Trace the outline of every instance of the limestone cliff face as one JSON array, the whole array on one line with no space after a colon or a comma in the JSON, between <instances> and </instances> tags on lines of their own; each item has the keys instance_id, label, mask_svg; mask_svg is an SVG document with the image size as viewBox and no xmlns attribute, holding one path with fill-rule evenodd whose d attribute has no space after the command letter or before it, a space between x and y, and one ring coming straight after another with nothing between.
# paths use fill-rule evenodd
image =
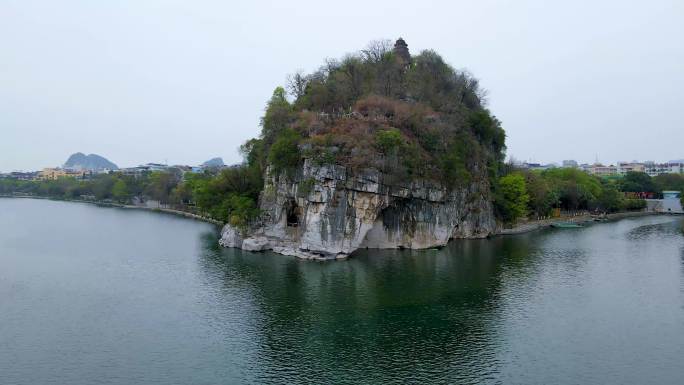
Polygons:
<instances>
[{"instance_id":1,"label":"limestone cliff face","mask_svg":"<svg viewBox=\"0 0 684 385\"><path fill-rule=\"evenodd\" d=\"M452 238L481 238L493 233L496 226L487 182L475 182L464 188L450 190L442 186L421 181L389 182L383 173L373 170L351 174L344 166L330 165L318 166L307 160L296 176L279 175L267 177L260 201L261 219L249 229L241 231L227 224L222 231L221 244L227 247L236 247L248 250L272 250L278 253L311 259L324 259L345 258L358 248L408 248L417 249L443 246Z\"/></svg>"}]
</instances>

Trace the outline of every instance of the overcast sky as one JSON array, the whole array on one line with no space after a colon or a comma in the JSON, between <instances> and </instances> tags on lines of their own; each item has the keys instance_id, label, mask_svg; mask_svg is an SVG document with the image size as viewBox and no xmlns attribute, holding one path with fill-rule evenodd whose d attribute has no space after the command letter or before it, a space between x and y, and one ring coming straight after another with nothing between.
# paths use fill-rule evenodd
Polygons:
<instances>
[{"instance_id":1,"label":"overcast sky","mask_svg":"<svg viewBox=\"0 0 684 385\"><path fill-rule=\"evenodd\" d=\"M489 107L502 122L507 134L508 154L518 159L548 162L571 159L608 162L637 159L662 161L684 158L684 0L616 1L367 1L347 0L343 2L304 1L104 1L0 0L0 171L28 170L61 165L72 152L99 153L123 167L152 162L195 165L218 155L228 163L241 161L236 147L259 132L258 122L271 91L297 69L313 71L328 57L334 58L360 49L373 39L404 37L412 54L432 47L456 68L470 70L489 92Z\"/></svg>"}]
</instances>

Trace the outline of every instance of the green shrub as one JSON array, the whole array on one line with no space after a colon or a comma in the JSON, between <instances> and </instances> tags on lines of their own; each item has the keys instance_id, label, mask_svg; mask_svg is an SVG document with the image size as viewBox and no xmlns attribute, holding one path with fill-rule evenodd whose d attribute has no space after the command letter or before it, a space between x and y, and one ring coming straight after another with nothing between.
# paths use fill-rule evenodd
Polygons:
<instances>
[{"instance_id":1,"label":"green shrub","mask_svg":"<svg viewBox=\"0 0 684 385\"><path fill-rule=\"evenodd\" d=\"M403 143L402 135L400 131L395 128L384 130L376 131L375 137L376 145L383 153L388 154L392 153L398 150Z\"/></svg>"},{"instance_id":2,"label":"green shrub","mask_svg":"<svg viewBox=\"0 0 684 385\"><path fill-rule=\"evenodd\" d=\"M284 129L277 137L274 143L270 148L268 157L269 163L273 168L273 170L277 173L284 171L288 171L299 165L302 157L299 148L299 142L301 139L301 135L293 129Z\"/></svg>"},{"instance_id":3,"label":"green shrub","mask_svg":"<svg viewBox=\"0 0 684 385\"><path fill-rule=\"evenodd\" d=\"M315 179L313 178L307 178L300 182L299 182L297 190L297 195L301 197L305 197L309 195L313 188L315 184Z\"/></svg>"},{"instance_id":4,"label":"green shrub","mask_svg":"<svg viewBox=\"0 0 684 385\"><path fill-rule=\"evenodd\" d=\"M472 175L469 170L468 163L468 157L472 160L477 157L475 148L477 144L466 134L462 132L453 136L447 144L445 149L438 159L438 166L441 171L442 181L449 186L463 186L469 184L472 179Z\"/></svg>"},{"instance_id":5,"label":"green shrub","mask_svg":"<svg viewBox=\"0 0 684 385\"><path fill-rule=\"evenodd\" d=\"M625 204L624 200L623 195L615 186L611 185L603 185L597 200L597 208L607 212L615 212L623 209Z\"/></svg>"},{"instance_id":6,"label":"green shrub","mask_svg":"<svg viewBox=\"0 0 684 385\"><path fill-rule=\"evenodd\" d=\"M111 195L113 199L114 199L120 203L127 203L130 198L128 188L124 180L120 179L113 184Z\"/></svg>"},{"instance_id":7,"label":"green shrub","mask_svg":"<svg viewBox=\"0 0 684 385\"><path fill-rule=\"evenodd\" d=\"M259 215L259 211L254 200L249 197L231 194L223 201L222 208L227 214L228 221L231 225L241 229L245 229L253 219Z\"/></svg>"},{"instance_id":8,"label":"green shrub","mask_svg":"<svg viewBox=\"0 0 684 385\"><path fill-rule=\"evenodd\" d=\"M627 172L620 182L620 190L626 192L656 192L657 188L651 177L647 174L643 172L635 172L631 171Z\"/></svg>"},{"instance_id":9,"label":"green shrub","mask_svg":"<svg viewBox=\"0 0 684 385\"><path fill-rule=\"evenodd\" d=\"M626 210L633 211L642 210L647 207L647 202L643 199L625 199L623 204L623 208Z\"/></svg>"},{"instance_id":10,"label":"green shrub","mask_svg":"<svg viewBox=\"0 0 684 385\"><path fill-rule=\"evenodd\" d=\"M500 178L495 189L495 204L500 217L507 223L514 223L517 219L526 215L527 211L527 206L529 199L527 192L525 179L523 175L519 173L513 173Z\"/></svg>"},{"instance_id":11,"label":"green shrub","mask_svg":"<svg viewBox=\"0 0 684 385\"><path fill-rule=\"evenodd\" d=\"M294 118L293 109L292 107L286 98L286 93L283 87L276 87L270 100L268 101L265 114L261 119L262 133L262 137L266 144L269 145L273 143L281 132L287 128Z\"/></svg>"}]
</instances>

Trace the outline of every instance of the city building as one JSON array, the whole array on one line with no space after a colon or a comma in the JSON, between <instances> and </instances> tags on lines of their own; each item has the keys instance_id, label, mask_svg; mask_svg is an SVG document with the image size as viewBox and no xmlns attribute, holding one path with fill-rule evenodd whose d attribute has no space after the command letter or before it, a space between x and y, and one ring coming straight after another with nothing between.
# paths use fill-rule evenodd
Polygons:
<instances>
[{"instance_id":1,"label":"city building","mask_svg":"<svg viewBox=\"0 0 684 385\"><path fill-rule=\"evenodd\" d=\"M55 180L59 178L66 177L71 177L79 179L84 179L91 175L91 172L88 170L76 170L57 168L45 168L38 173L38 179L45 180Z\"/></svg>"},{"instance_id":2,"label":"city building","mask_svg":"<svg viewBox=\"0 0 684 385\"><path fill-rule=\"evenodd\" d=\"M612 165L606 166L600 163L596 163L592 165L584 164L580 165L579 168L591 174L599 176L623 176L630 172L643 172L652 177L663 174L684 174L684 162L679 162L657 163L651 161L643 162L631 161L633 162L619 162L616 167Z\"/></svg>"},{"instance_id":3,"label":"city building","mask_svg":"<svg viewBox=\"0 0 684 385\"><path fill-rule=\"evenodd\" d=\"M663 199L647 199L647 207L648 211L652 211L657 212L675 214L684 214L684 210L682 207L680 199L680 191L663 191Z\"/></svg>"},{"instance_id":4,"label":"city building","mask_svg":"<svg viewBox=\"0 0 684 385\"><path fill-rule=\"evenodd\" d=\"M61 177L65 177L66 175L66 171L62 169L58 168L44 168L43 170L39 172L39 179L46 180L55 180Z\"/></svg>"},{"instance_id":5,"label":"city building","mask_svg":"<svg viewBox=\"0 0 684 385\"><path fill-rule=\"evenodd\" d=\"M33 172L11 172L8 174L8 178L20 180L28 180L26 181L38 179L39 172L35 171Z\"/></svg>"},{"instance_id":6,"label":"city building","mask_svg":"<svg viewBox=\"0 0 684 385\"><path fill-rule=\"evenodd\" d=\"M115 171L125 175L138 176L142 175L146 173L158 171L165 171L171 168L167 165L155 163L146 163L148 164L132 167L124 168L120 168Z\"/></svg>"},{"instance_id":7,"label":"city building","mask_svg":"<svg viewBox=\"0 0 684 385\"><path fill-rule=\"evenodd\" d=\"M645 170L645 166L643 163L629 162L619 162L617 168L617 174L623 176L627 173L630 172L644 172Z\"/></svg>"},{"instance_id":8,"label":"city building","mask_svg":"<svg viewBox=\"0 0 684 385\"><path fill-rule=\"evenodd\" d=\"M555 168L558 166L555 164L544 164L538 163L524 162L521 166L522 168L530 170L545 170L553 168Z\"/></svg>"},{"instance_id":9,"label":"city building","mask_svg":"<svg viewBox=\"0 0 684 385\"><path fill-rule=\"evenodd\" d=\"M137 167L120 168L115 171L124 175L136 176L140 176L150 171L149 167L145 166L135 166Z\"/></svg>"},{"instance_id":10,"label":"city building","mask_svg":"<svg viewBox=\"0 0 684 385\"><path fill-rule=\"evenodd\" d=\"M644 164L644 172L651 176L655 176L663 174L684 174L684 163L663 163L659 164L650 162Z\"/></svg>"},{"instance_id":11,"label":"city building","mask_svg":"<svg viewBox=\"0 0 684 385\"><path fill-rule=\"evenodd\" d=\"M578 162L574 160L563 160L562 163L562 167L565 168L578 168Z\"/></svg>"},{"instance_id":12,"label":"city building","mask_svg":"<svg viewBox=\"0 0 684 385\"><path fill-rule=\"evenodd\" d=\"M617 167L613 165L606 166L599 163L589 166L587 172L593 175L602 177L613 176L617 175Z\"/></svg>"},{"instance_id":13,"label":"city building","mask_svg":"<svg viewBox=\"0 0 684 385\"><path fill-rule=\"evenodd\" d=\"M170 167L169 166L165 164L152 163L148 163L145 165L141 167L147 167L149 171L164 171L168 169Z\"/></svg>"}]
</instances>

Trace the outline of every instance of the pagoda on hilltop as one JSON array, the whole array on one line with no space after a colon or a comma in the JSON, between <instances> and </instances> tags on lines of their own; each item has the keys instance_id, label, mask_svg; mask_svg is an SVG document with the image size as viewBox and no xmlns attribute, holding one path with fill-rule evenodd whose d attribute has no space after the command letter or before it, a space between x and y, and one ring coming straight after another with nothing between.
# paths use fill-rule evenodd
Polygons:
<instances>
[{"instance_id":1,"label":"pagoda on hilltop","mask_svg":"<svg viewBox=\"0 0 684 385\"><path fill-rule=\"evenodd\" d=\"M393 51L398 61L402 66L406 67L410 65L411 61L411 56L409 51L408 46L404 39L400 37L395 43Z\"/></svg>"}]
</instances>

